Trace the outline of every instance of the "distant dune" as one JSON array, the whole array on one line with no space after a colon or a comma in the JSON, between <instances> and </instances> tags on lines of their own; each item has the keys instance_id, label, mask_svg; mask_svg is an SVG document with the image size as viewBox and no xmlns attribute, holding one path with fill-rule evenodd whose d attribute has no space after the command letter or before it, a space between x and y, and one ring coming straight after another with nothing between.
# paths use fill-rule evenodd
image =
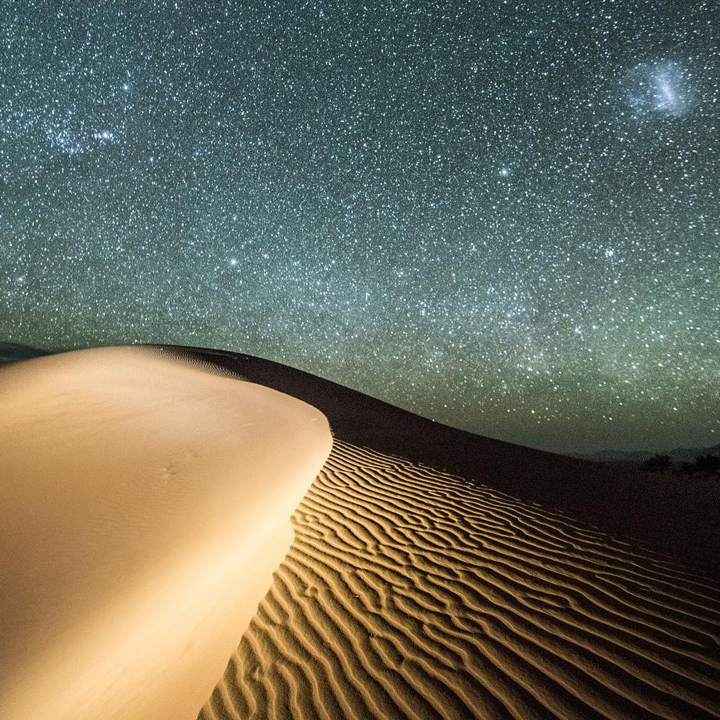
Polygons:
<instances>
[{"instance_id":1,"label":"distant dune","mask_svg":"<svg viewBox=\"0 0 720 720\"><path fill-rule=\"evenodd\" d=\"M251 619L293 537L288 519L329 454L331 439L326 419L314 407L267 388L227 378L198 363L192 365L147 349L117 348L68 353L14 364L0 370L0 714L2 720L178 720L195 717Z\"/></svg>"},{"instance_id":2,"label":"distant dune","mask_svg":"<svg viewBox=\"0 0 720 720\"><path fill-rule=\"evenodd\" d=\"M43 350L21 344L0 341L0 364L15 362L51 354L50 351Z\"/></svg>"}]
</instances>

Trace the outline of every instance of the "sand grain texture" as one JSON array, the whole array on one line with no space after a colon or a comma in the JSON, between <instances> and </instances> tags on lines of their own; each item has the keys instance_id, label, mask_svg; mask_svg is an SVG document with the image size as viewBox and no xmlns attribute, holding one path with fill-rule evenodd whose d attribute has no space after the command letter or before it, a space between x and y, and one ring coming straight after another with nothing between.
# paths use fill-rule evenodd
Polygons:
<instances>
[{"instance_id":1,"label":"sand grain texture","mask_svg":"<svg viewBox=\"0 0 720 720\"><path fill-rule=\"evenodd\" d=\"M335 440L332 454L295 515L295 541L223 677L200 715L201 720L369 719L410 718L417 720L476 718L529 720L539 718L636 720L654 718L697 720L720 717L720 585L649 549L615 540L587 525L437 470Z\"/></svg>"}]
</instances>

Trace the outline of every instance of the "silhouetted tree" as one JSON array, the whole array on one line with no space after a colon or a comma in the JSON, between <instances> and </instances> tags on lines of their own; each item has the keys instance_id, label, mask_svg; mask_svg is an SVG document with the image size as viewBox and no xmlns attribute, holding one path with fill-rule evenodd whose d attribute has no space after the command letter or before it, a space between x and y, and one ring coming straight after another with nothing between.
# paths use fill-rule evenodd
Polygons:
<instances>
[{"instance_id":1,"label":"silhouetted tree","mask_svg":"<svg viewBox=\"0 0 720 720\"><path fill-rule=\"evenodd\" d=\"M720 456L709 454L702 454L697 456L693 462L682 462L680 468L680 473L692 475L694 474L713 475L720 474Z\"/></svg>"},{"instance_id":2,"label":"silhouetted tree","mask_svg":"<svg viewBox=\"0 0 720 720\"><path fill-rule=\"evenodd\" d=\"M720 472L720 457L709 454L699 455L696 459L694 464L696 473L716 474Z\"/></svg>"},{"instance_id":3,"label":"silhouetted tree","mask_svg":"<svg viewBox=\"0 0 720 720\"><path fill-rule=\"evenodd\" d=\"M651 458L650 458L643 463L642 469L649 472L660 473L664 473L669 470L672 462L670 456L658 454Z\"/></svg>"}]
</instances>

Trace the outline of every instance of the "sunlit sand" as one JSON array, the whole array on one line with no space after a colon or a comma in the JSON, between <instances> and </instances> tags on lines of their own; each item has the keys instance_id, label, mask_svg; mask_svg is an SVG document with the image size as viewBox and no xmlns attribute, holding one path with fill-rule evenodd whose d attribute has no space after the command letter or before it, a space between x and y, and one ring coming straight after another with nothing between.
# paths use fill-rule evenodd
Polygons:
<instances>
[{"instance_id":1,"label":"sunlit sand","mask_svg":"<svg viewBox=\"0 0 720 720\"><path fill-rule=\"evenodd\" d=\"M289 518L328 455L332 440L325 417L311 406L270 389L221 376L198 364L181 363L150 350L126 348L85 351L28 361L0 371L0 463L2 470L0 493L0 715L4 720L184 719L196 716L252 617L293 537Z\"/></svg>"}]
</instances>

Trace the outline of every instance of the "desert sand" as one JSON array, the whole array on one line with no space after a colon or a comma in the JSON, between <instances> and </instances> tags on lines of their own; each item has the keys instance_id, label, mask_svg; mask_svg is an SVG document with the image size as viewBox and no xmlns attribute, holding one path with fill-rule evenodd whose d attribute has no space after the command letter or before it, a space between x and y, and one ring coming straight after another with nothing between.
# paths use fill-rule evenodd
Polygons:
<instances>
[{"instance_id":1,"label":"desert sand","mask_svg":"<svg viewBox=\"0 0 720 720\"><path fill-rule=\"evenodd\" d=\"M15 511L0 510L14 542L0 563L13 588L2 587L2 655L16 660L1 671L16 714L0 713L2 718L176 718L198 716L200 720L533 719L720 719L720 490L715 480L691 482L633 474L449 429L317 377L258 358L214 351L166 348L163 356L135 350L96 351L28 362L0 373L0 392L15 421L2 417L1 450L14 468L9 496ZM279 531L293 512L294 539ZM70 483L49 480L59 467ZM123 537L122 553L110 540ZM59 538L64 552L51 550Z\"/></svg>"},{"instance_id":2,"label":"desert sand","mask_svg":"<svg viewBox=\"0 0 720 720\"><path fill-rule=\"evenodd\" d=\"M332 440L325 417L309 405L274 390L222 376L199 363L189 364L147 349L118 348L77 352L22 362L0 370L0 717L4 720L179 720L196 717L252 617L292 539L290 516L328 456Z\"/></svg>"},{"instance_id":3,"label":"desert sand","mask_svg":"<svg viewBox=\"0 0 720 720\"><path fill-rule=\"evenodd\" d=\"M296 538L254 620L200 716L201 720L319 718L326 720L406 718L414 720L540 718L634 720L638 718L693 719L720 718L720 584L677 565L667 557L620 541L568 518L438 470L336 440L330 457L295 516Z\"/></svg>"},{"instance_id":4,"label":"desert sand","mask_svg":"<svg viewBox=\"0 0 720 720\"><path fill-rule=\"evenodd\" d=\"M671 720L720 717L720 489L716 481L679 482L677 478L622 472L598 464L529 449L447 428L307 373L248 356L196 350L188 354L311 402L329 418L335 437L332 454L294 516L296 538L255 618L200 716L201 720L412 718L418 720L480 718L528 720L532 718L595 719L665 718Z\"/></svg>"}]
</instances>

